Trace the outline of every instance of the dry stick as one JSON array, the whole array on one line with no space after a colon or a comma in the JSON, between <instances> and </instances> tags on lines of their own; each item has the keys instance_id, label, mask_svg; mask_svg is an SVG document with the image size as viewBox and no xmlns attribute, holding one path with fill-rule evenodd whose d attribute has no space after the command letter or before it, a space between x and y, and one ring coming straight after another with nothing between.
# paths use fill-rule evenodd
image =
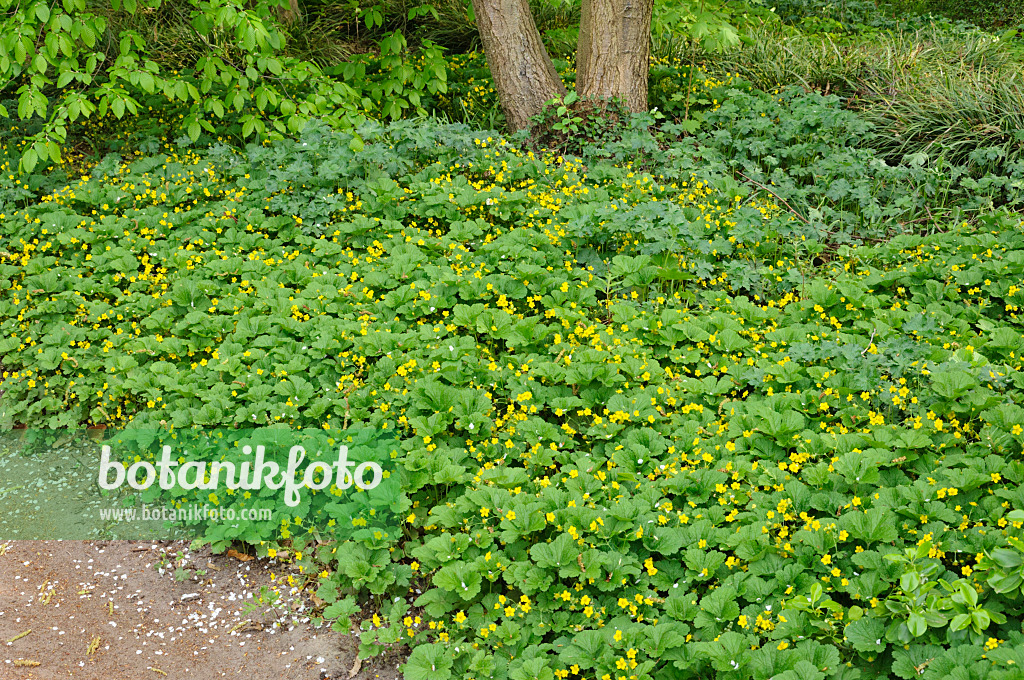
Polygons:
<instances>
[{"instance_id":1,"label":"dry stick","mask_svg":"<svg viewBox=\"0 0 1024 680\"><path fill-rule=\"evenodd\" d=\"M792 207L789 203L773 190L751 178L747 177L744 173L737 171L739 175L751 183L773 195L787 207L792 214L793 214L806 224L810 224L808 220Z\"/></svg>"},{"instance_id":2,"label":"dry stick","mask_svg":"<svg viewBox=\"0 0 1024 680\"><path fill-rule=\"evenodd\" d=\"M12 643L16 641L29 635L32 631L32 629L28 629L18 634L13 637L5 641L8 643Z\"/></svg>"},{"instance_id":3,"label":"dry stick","mask_svg":"<svg viewBox=\"0 0 1024 680\"><path fill-rule=\"evenodd\" d=\"M876 329L872 328L872 332L870 337L868 346L861 352L861 356L864 356L873 344L874 336L875 338Z\"/></svg>"},{"instance_id":4,"label":"dry stick","mask_svg":"<svg viewBox=\"0 0 1024 680\"><path fill-rule=\"evenodd\" d=\"M228 631L229 635L243 628L252 622L250 619L245 619L247 620L241 622Z\"/></svg>"}]
</instances>

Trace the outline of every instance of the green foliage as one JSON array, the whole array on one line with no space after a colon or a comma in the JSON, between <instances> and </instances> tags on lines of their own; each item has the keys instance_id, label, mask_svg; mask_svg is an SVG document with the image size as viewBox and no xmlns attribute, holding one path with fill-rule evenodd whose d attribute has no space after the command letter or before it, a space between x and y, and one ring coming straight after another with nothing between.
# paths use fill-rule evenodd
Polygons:
<instances>
[{"instance_id":1,"label":"green foliage","mask_svg":"<svg viewBox=\"0 0 1024 680\"><path fill-rule=\"evenodd\" d=\"M689 119L715 109L726 100L731 90L750 90L750 84L727 74L721 80L706 73L693 65L683 64L678 61L670 61L666 63L656 63L651 66L649 77L649 103L650 107L673 119Z\"/></svg>"},{"instance_id":2,"label":"green foliage","mask_svg":"<svg viewBox=\"0 0 1024 680\"><path fill-rule=\"evenodd\" d=\"M243 135L269 131L296 131L310 114L322 112L313 106L317 98L337 109L332 115L338 120L355 120L350 88L316 79L318 72L311 64L279 59L282 35L273 25L272 4L264 2L246 8L228 3L196 3L191 6L190 27L211 47L197 59L191 79L161 72L160 66L148 56L145 39L131 27L121 30L110 47L103 46L108 20L81 2L70 1L52 12L46 3L23 4L4 16L0 72L8 87L17 87L17 116L25 121L36 116L46 121L42 131L35 135L21 158L21 168L30 173L39 162L58 161L69 123L109 109L118 117L137 114L144 95L161 95L169 102L189 102L189 110L182 127L194 141L203 129L213 133L212 119L220 118L233 108L242 124ZM113 11L131 13L159 9L159 1L139 7L135 0L123 4L114 0ZM308 89L303 104L273 82L286 73L296 90ZM58 97L46 96L56 88Z\"/></svg>"},{"instance_id":3,"label":"green foliage","mask_svg":"<svg viewBox=\"0 0 1024 680\"><path fill-rule=\"evenodd\" d=\"M397 120L411 110L423 116L426 112L424 99L447 91L446 62L442 55L442 50L431 43L425 43L419 54L414 56L408 54L408 46L402 33L394 32L381 39L379 55L363 55L328 69L326 73L337 77L354 86L360 94L362 107L376 118Z\"/></svg>"},{"instance_id":4,"label":"green foliage","mask_svg":"<svg viewBox=\"0 0 1024 680\"><path fill-rule=\"evenodd\" d=\"M947 16L954 20L975 24L983 27L998 29L1024 26L1024 6L1013 0L925 0L922 9Z\"/></svg>"},{"instance_id":5,"label":"green foliage","mask_svg":"<svg viewBox=\"0 0 1024 680\"><path fill-rule=\"evenodd\" d=\"M481 129L498 129L503 126L504 118L483 52L471 52L471 53L451 55L448 60L448 88L446 92L437 96L434 101L432 111L451 120L466 123ZM566 69L564 63L560 63L560 73L564 74Z\"/></svg>"},{"instance_id":6,"label":"green foliage","mask_svg":"<svg viewBox=\"0 0 1024 680\"><path fill-rule=\"evenodd\" d=\"M184 4L167 4L157 0L113 0L109 9L86 4L83 0L71 0L54 7L42 2L11 4L0 21L0 88L17 95L16 116L23 121L41 121L40 129L26 140L18 169L31 174L38 164L59 163L70 125L81 119L105 115L108 109L119 119L162 108L181 108L180 128L195 142L201 134L229 133L241 139L277 137L298 132L314 116L348 129L369 114L396 117L408 108L422 110L418 103L423 94L443 91L445 76L439 49L424 41L417 70L408 63L405 40L400 32L386 33L380 40L380 72L371 78L350 63L339 72L350 81L328 77L316 63L286 53L286 32L278 22L276 0L240 4L232 0L191 0ZM166 25L172 38L150 41L147 21L134 18L166 11L171 13ZM379 26L383 20L380 11L365 13L366 26ZM153 32L159 35L165 24L153 21ZM412 8L408 14L415 17L425 9ZM15 113L0 106L0 116Z\"/></svg>"},{"instance_id":7,"label":"green foliage","mask_svg":"<svg viewBox=\"0 0 1024 680\"><path fill-rule=\"evenodd\" d=\"M1024 552L1024 542L1018 537L1009 537L1007 547L996 549L979 561L977 570L989 572L987 581L996 593L1007 594L1012 598L1016 598L1019 594L1024 594L1024 560L1022 556ZM1006 516L1008 520L1016 522L1024 520L1024 513L1015 509Z\"/></svg>"},{"instance_id":8,"label":"green foliage","mask_svg":"<svg viewBox=\"0 0 1024 680\"><path fill-rule=\"evenodd\" d=\"M0 386L4 419L58 428L90 421L143 428L273 425L327 432L350 424L393 433L401 524L334 540L329 521L350 515L325 507L308 523L257 539L306 547L299 562L317 576L325 619L358 626L363 656L408 643L408 677L585 678L755 678L945 677L964 665L978 678L1003 679L1024 654L1016 553L1024 501L1021 496L1024 225L1016 213L1022 174L975 176L957 165L885 165L872 151L872 127L831 98L788 91L776 97L733 90L688 138L675 137L680 125L636 116L617 137L576 157L526 151L519 138L424 122L364 123L352 135L309 124L293 141L104 162L65 186L0 179ZM354 621L369 596L376 615Z\"/></svg>"},{"instance_id":9,"label":"green foliage","mask_svg":"<svg viewBox=\"0 0 1024 680\"><path fill-rule=\"evenodd\" d=\"M531 141L537 148L555 151L562 154L581 155L586 147L600 147L619 138L624 127L623 123L629 116L629 108L619 101L604 102L580 98L574 90L563 97L557 98L548 103L542 113L534 118L530 131Z\"/></svg>"},{"instance_id":10,"label":"green foliage","mask_svg":"<svg viewBox=\"0 0 1024 680\"><path fill-rule=\"evenodd\" d=\"M697 45L710 52L721 53L736 47L740 42L739 31L749 26L773 18L772 13L758 0L751 2L731 2L720 0L670 0L654 4L652 19L652 51L657 58L671 59L688 45Z\"/></svg>"},{"instance_id":11,"label":"green foliage","mask_svg":"<svg viewBox=\"0 0 1024 680\"><path fill-rule=\"evenodd\" d=\"M336 538L384 541L396 538L400 521L395 513L401 511L399 477L393 474L394 439L387 434L336 422L315 428L292 429L279 426L255 427L239 422L230 428L178 429L139 425L108 434L104 442L123 460L159 464L163 446L169 447L175 464L183 454L194 466L188 474L171 469L174 481L167 489L156 484L141 492L138 499L145 504L169 500L174 508L207 507L213 517L195 513L177 522L220 553L236 542L254 546L260 555L268 555L265 544L286 540L294 551L302 551L324 531ZM277 476L276 470L260 480L253 491L228 487L229 479L243 480L256 465L250 452L264 447L267 459L280 466L282 480L289 478L289 451L298 444L304 451L295 457L294 478L301 486L308 467L320 462L319 471L309 477L314 484L323 483L320 489L302 487L290 504L285 496L289 491L271 488L268 478ZM380 482L371 493L353 486L351 467L345 480L332 473L328 481L323 468L336 464L340 446L346 446L358 459L354 463L374 462L383 470ZM310 401L312 386L305 378L295 375L274 390L286 397L285 404ZM225 402L212 398L194 413L193 421L214 422L212 417ZM257 408L271 406L268 399ZM261 473L252 472L254 478L261 479ZM203 484L215 479L211 487Z\"/></svg>"},{"instance_id":12,"label":"green foliage","mask_svg":"<svg viewBox=\"0 0 1024 680\"><path fill-rule=\"evenodd\" d=\"M889 163L899 163L904 156L943 160L977 170L1002 172L1001 167L1020 160L1024 122L1022 118L1021 54L1010 35L998 36L937 21L919 29L849 34L834 33L808 34L780 24L767 24L749 33L749 40L740 49L719 56L699 49L689 56L717 80L737 77L766 92L792 85L842 97L846 107L864 112L880 133L875 141Z\"/></svg>"},{"instance_id":13,"label":"green foliage","mask_svg":"<svg viewBox=\"0 0 1024 680\"><path fill-rule=\"evenodd\" d=\"M783 23L798 26L802 31L810 33L824 32L837 33L850 33L869 32L879 29L892 29L903 30L920 28L928 24L934 18L919 16L927 12L916 12L894 11L882 6L872 0L783 0L776 4L776 14Z\"/></svg>"}]
</instances>

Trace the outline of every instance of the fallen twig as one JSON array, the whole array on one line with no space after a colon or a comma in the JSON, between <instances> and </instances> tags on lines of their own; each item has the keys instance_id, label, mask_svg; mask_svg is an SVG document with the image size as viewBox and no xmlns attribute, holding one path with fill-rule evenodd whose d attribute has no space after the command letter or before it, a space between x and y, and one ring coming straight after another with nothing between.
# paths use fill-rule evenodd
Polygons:
<instances>
[{"instance_id":1,"label":"fallen twig","mask_svg":"<svg viewBox=\"0 0 1024 680\"><path fill-rule=\"evenodd\" d=\"M777 193L765 185L745 175L744 173L737 171L738 174L749 182L766 191L774 196L794 215L806 224L810 224L809 220L797 211L784 199Z\"/></svg>"},{"instance_id":2,"label":"fallen twig","mask_svg":"<svg viewBox=\"0 0 1024 680\"><path fill-rule=\"evenodd\" d=\"M11 638L6 641L8 643L12 643L29 635L32 631L32 629L28 629L18 634Z\"/></svg>"},{"instance_id":3,"label":"fallen twig","mask_svg":"<svg viewBox=\"0 0 1024 680\"><path fill-rule=\"evenodd\" d=\"M228 633L229 635L245 627L251 623L251 619L247 619L241 622L229 630Z\"/></svg>"},{"instance_id":4,"label":"fallen twig","mask_svg":"<svg viewBox=\"0 0 1024 680\"><path fill-rule=\"evenodd\" d=\"M868 346L863 349L860 356L864 356L871 347L872 346L876 331L877 330L873 329L870 337Z\"/></svg>"}]
</instances>

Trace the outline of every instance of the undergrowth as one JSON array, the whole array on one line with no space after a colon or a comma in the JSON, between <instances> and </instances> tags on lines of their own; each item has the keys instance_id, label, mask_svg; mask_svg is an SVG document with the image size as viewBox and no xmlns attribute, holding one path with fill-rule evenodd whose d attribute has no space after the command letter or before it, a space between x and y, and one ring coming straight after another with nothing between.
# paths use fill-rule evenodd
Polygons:
<instances>
[{"instance_id":1,"label":"undergrowth","mask_svg":"<svg viewBox=\"0 0 1024 680\"><path fill-rule=\"evenodd\" d=\"M243 540L262 555L286 548L323 605L320 618L341 629L357 626L363 657L408 646L407 678L767 678L952 677L966 667L977 679L1013 679L1024 662L1020 582L1022 499L1024 239L1020 164L987 174L976 167L920 161L891 165L871 150L878 132L834 98L787 89L774 95L732 89L688 131L678 122L642 115L579 156L525 149L523 138L429 122L365 123L355 137L311 125L295 141L106 159L79 176L0 177L0 418L33 426L74 427L91 421L119 428L306 427L340 438L350 423L397 434L394 463L401 488L385 512L340 543L330 529L347 516L315 521L269 496L175 488L167 500L274 509L274 522L192 525L218 551ZM329 516L330 489L306 496Z\"/></svg>"}]
</instances>

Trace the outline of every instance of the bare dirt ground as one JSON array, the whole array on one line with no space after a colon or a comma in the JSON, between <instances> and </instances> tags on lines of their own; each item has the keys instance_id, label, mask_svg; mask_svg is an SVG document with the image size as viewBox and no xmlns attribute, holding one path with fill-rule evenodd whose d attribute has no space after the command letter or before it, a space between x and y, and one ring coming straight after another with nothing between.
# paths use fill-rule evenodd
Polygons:
<instances>
[{"instance_id":1,"label":"bare dirt ground","mask_svg":"<svg viewBox=\"0 0 1024 680\"><path fill-rule=\"evenodd\" d=\"M263 561L211 555L208 551L190 552L186 542L88 541L0 541L0 680L45 680L71 678L86 680L175 680L179 678L250 678L254 680L393 680L400 677L397 657L359 664L356 660L357 639L351 635L311 627L308 620L308 605L288 580L285 567ZM277 606L268 606L267 593L280 593Z\"/></svg>"}]
</instances>

